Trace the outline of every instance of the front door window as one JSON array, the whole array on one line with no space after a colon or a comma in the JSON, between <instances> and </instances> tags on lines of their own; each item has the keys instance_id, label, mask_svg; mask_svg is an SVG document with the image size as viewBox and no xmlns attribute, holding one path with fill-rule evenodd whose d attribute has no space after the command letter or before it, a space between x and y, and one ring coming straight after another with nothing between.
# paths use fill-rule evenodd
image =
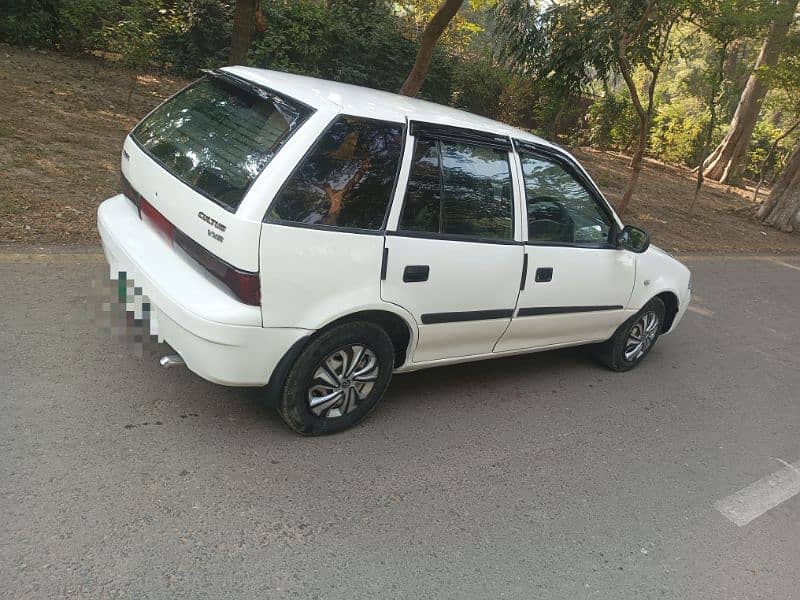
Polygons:
<instances>
[{"instance_id":1,"label":"front door window","mask_svg":"<svg viewBox=\"0 0 800 600\"><path fill-rule=\"evenodd\" d=\"M524 178L528 219L528 241L534 243L558 243L580 245L603 245L607 243L612 229L611 220L583 184L557 162L539 156L522 154L521 159Z\"/></svg>"}]
</instances>

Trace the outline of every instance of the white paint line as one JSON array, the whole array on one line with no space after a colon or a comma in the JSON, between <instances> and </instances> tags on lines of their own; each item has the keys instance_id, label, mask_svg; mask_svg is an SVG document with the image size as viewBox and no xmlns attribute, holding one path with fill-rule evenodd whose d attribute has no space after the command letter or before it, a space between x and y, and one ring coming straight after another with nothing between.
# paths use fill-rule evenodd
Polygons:
<instances>
[{"instance_id":1,"label":"white paint line","mask_svg":"<svg viewBox=\"0 0 800 600\"><path fill-rule=\"evenodd\" d=\"M800 493L800 462L790 464L780 459L775 459L785 465L782 469L771 474L761 479L716 503L715 508L731 521L740 527L746 525L766 512L787 500Z\"/></svg>"},{"instance_id":2,"label":"white paint line","mask_svg":"<svg viewBox=\"0 0 800 600\"><path fill-rule=\"evenodd\" d=\"M779 265L792 269L800 271L800 266L795 265L788 263L775 259L771 261Z\"/></svg>"},{"instance_id":3,"label":"white paint line","mask_svg":"<svg viewBox=\"0 0 800 600\"><path fill-rule=\"evenodd\" d=\"M692 312L706 317L710 317L714 315L714 312L710 310L703 307L690 304L687 309Z\"/></svg>"}]
</instances>

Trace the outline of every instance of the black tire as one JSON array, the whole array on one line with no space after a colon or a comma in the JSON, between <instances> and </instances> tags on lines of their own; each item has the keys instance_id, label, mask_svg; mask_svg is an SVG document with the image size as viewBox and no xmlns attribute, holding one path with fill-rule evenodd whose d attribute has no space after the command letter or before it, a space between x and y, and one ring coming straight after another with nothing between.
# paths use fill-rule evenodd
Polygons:
<instances>
[{"instance_id":1,"label":"black tire","mask_svg":"<svg viewBox=\"0 0 800 600\"><path fill-rule=\"evenodd\" d=\"M296 359L289 371L278 401L278 412L289 427L299 434L310 436L330 434L347 429L361 420L374 409L388 387L394 364L394 349L390 338L382 328L370 322L354 321L335 326L314 337ZM325 362L342 352L350 358L353 371L357 371L359 365L372 364L361 362L352 366L358 346L368 349L373 355L362 357L362 360L371 360L373 356L377 365L377 372L369 390L364 392L364 398L355 395L356 389L365 390L364 383L350 382L350 375L344 378L344 383L335 388L315 377ZM325 408L320 416L314 413L310 405L311 387L324 387L342 390L341 403L352 401L355 406L348 411L348 404ZM340 362L343 371L349 365ZM327 402L316 407L327 406ZM328 374L336 375L327 369ZM343 410L346 414L338 414Z\"/></svg>"},{"instance_id":2,"label":"black tire","mask_svg":"<svg viewBox=\"0 0 800 600\"><path fill-rule=\"evenodd\" d=\"M637 313L624 322L609 340L599 345L596 349L596 355L599 361L613 371L623 372L632 369L642 361L652 349L659 338L664 321L665 308L661 299L656 297L652 299ZM626 344L635 328L641 331L642 321L651 312L657 319L654 335L641 349L636 355L630 358L626 358Z\"/></svg>"}]
</instances>

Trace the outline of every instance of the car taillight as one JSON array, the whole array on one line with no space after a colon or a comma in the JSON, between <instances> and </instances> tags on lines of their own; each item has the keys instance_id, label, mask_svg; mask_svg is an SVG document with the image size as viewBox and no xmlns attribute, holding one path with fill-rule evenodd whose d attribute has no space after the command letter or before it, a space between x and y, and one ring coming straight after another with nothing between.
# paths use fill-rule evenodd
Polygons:
<instances>
[{"instance_id":1,"label":"car taillight","mask_svg":"<svg viewBox=\"0 0 800 600\"><path fill-rule=\"evenodd\" d=\"M121 174L121 186L123 194L135 205L138 209L141 196L133 187L125 176Z\"/></svg>"},{"instance_id":2,"label":"car taillight","mask_svg":"<svg viewBox=\"0 0 800 600\"><path fill-rule=\"evenodd\" d=\"M173 224L169 221L156 209L147 201L142 197L139 198L139 205L140 215L143 220L147 220L171 243L173 242L176 229Z\"/></svg>"},{"instance_id":3,"label":"car taillight","mask_svg":"<svg viewBox=\"0 0 800 600\"><path fill-rule=\"evenodd\" d=\"M256 306L260 306L260 281L258 273L251 272L238 269L227 263L210 252L180 231L175 229L174 242L180 247L192 258L223 283L244 303Z\"/></svg>"},{"instance_id":4,"label":"car taillight","mask_svg":"<svg viewBox=\"0 0 800 600\"><path fill-rule=\"evenodd\" d=\"M140 218L147 221L173 246L177 245L188 255L229 288L240 301L249 305L260 306L260 281L259 274L238 269L224 261L187 236L173 225L168 219L138 193L123 176L123 193L138 206Z\"/></svg>"}]
</instances>

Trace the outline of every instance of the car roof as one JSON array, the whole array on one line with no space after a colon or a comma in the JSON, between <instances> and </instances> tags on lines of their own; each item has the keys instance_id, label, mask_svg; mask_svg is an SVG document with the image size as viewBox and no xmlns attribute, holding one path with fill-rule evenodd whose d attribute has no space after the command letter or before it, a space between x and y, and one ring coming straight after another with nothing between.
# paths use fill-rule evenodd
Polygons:
<instances>
[{"instance_id":1,"label":"car roof","mask_svg":"<svg viewBox=\"0 0 800 600\"><path fill-rule=\"evenodd\" d=\"M477 130L511 137L555 148L555 145L528 132L491 119L439 104L370 88L271 70L248 67L234 66L222 70L286 95L315 108L326 106L348 115L402 122L413 120Z\"/></svg>"}]
</instances>

